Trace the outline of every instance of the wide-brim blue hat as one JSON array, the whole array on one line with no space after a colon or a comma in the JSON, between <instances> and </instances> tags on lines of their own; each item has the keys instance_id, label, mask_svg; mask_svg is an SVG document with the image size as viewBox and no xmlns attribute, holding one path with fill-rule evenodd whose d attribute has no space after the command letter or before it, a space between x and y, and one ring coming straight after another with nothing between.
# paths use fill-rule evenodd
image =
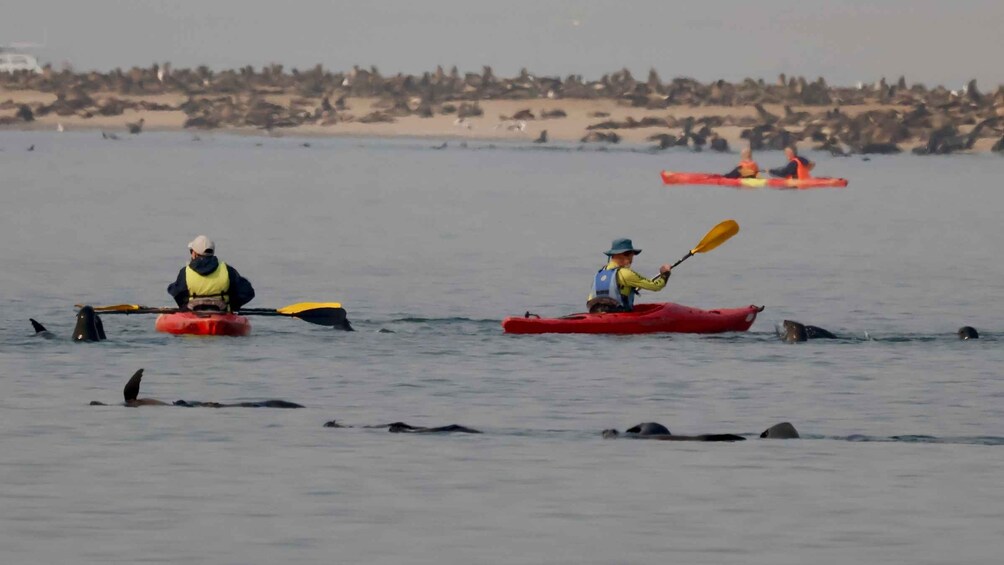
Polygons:
<instances>
[{"instance_id":1,"label":"wide-brim blue hat","mask_svg":"<svg viewBox=\"0 0 1004 565\"><path fill-rule=\"evenodd\" d=\"M641 253L643 250L634 248L632 240L628 238L621 238L613 240L611 249L605 252L606 256L611 256L622 253L629 252L634 252L636 255Z\"/></svg>"}]
</instances>

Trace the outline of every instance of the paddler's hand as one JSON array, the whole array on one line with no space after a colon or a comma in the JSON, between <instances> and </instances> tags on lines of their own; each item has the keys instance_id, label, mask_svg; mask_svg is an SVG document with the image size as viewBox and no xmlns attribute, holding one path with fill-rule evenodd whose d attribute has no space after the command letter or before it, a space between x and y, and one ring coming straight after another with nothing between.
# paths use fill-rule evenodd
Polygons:
<instances>
[{"instance_id":1,"label":"paddler's hand","mask_svg":"<svg viewBox=\"0 0 1004 565\"><path fill-rule=\"evenodd\" d=\"M665 264L660 267L660 274L664 279L668 279L671 275L671 268L672 268L669 264Z\"/></svg>"}]
</instances>

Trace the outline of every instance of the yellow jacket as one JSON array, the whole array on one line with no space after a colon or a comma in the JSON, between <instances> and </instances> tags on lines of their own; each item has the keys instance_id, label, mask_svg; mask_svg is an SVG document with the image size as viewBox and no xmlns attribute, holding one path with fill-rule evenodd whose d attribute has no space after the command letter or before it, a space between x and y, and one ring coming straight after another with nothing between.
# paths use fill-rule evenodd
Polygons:
<instances>
[{"instance_id":1,"label":"yellow jacket","mask_svg":"<svg viewBox=\"0 0 1004 565\"><path fill-rule=\"evenodd\" d=\"M652 291L660 291L667 285L667 279L661 276L657 276L654 280L644 278L630 268L620 268L617 272L618 282L622 295L627 296L634 288ZM618 265L614 261L610 261L605 268L606 270L618 268Z\"/></svg>"}]
</instances>

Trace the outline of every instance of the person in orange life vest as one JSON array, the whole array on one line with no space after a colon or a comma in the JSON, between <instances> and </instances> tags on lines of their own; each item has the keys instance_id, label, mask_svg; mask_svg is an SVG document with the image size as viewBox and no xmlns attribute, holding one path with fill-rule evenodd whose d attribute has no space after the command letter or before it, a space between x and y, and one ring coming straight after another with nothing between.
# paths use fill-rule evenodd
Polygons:
<instances>
[{"instance_id":1,"label":"person in orange life vest","mask_svg":"<svg viewBox=\"0 0 1004 565\"><path fill-rule=\"evenodd\" d=\"M179 307L191 310L229 311L237 311L254 298L255 292L250 282L239 274L237 270L221 261L215 255L215 243L206 236L200 235L188 244L191 259L188 265L180 270L176 281L167 288Z\"/></svg>"},{"instance_id":2,"label":"person in orange life vest","mask_svg":"<svg viewBox=\"0 0 1004 565\"><path fill-rule=\"evenodd\" d=\"M797 155L797 152L793 145L785 148L785 154L789 162L785 167L769 170L770 174L779 177L790 179L806 179L811 178L810 171L814 168L815 164L811 161L803 157Z\"/></svg>"},{"instance_id":3,"label":"person in orange life vest","mask_svg":"<svg viewBox=\"0 0 1004 565\"><path fill-rule=\"evenodd\" d=\"M747 148L742 150L740 164L731 171L723 176L726 178L757 178L759 171L759 166L752 158L752 154L751 149Z\"/></svg>"},{"instance_id":4,"label":"person in orange life vest","mask_svg":"<svg viewBox=\"0 0 1004 565\"><path fill-rule=\"evenodd\" d=\"M641 253L641 249L635 249L630 239L622 238L614 240L610 250L604 253L609 257L607 265L594 276L593 288L587 300L587 308L590 313L627 312L633 309L634 297L638 290L660 291L664 288L671 273L671 265L665 264L660 267L660 274L652 279L643 278L631 268L634 256Z\"/></svg>"}]
</instances>

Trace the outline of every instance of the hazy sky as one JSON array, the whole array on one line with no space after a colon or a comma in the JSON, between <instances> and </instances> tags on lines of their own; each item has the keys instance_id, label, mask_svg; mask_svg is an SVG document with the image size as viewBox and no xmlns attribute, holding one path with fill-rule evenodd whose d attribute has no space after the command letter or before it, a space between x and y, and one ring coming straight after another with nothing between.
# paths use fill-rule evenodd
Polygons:
<instances>
[{"instance_id":1,"label":"hazy sky","mask_svg":"<svg viewBox=\"0 0 1004 565\"><path fill-rule=\"evenodd\" d=\"M334 71L375 64L383 73L418 72L456 65L463 71L477 71L487 63L500 75L513 75L523 66L540 75L581 74L590 79L626 66L641 78L654 66L664 79L687 75L704 81L752 76L772 80L781 72L847 85L904 74L910 82L941 83L955 89L974 76L987 91L1004 82L1004 2L997 0L800 0L719 1L625 0L585 1L555 0L368 0L333 2L318 0L210 0L181 2L134 0L5 0L0 8L0 44L16 41L41 41L45 30L48 45L36 53L43 62L70 62L78 69L110 69L170 60L176 67L204 64L219 68L277 63L300 68L320 63Z\"/></svg>"}]
</instances>

